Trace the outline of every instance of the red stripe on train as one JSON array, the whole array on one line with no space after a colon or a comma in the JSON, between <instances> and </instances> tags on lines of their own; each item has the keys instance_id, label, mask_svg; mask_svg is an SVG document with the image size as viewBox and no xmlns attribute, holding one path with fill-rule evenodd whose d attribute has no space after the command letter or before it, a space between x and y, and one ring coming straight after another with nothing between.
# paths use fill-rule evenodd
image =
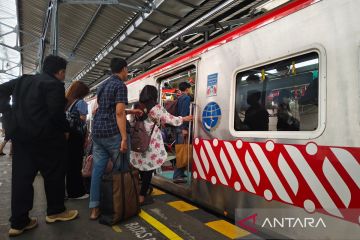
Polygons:
<instances>
[{"instance_id":1,"label":"red stripe on train","mask_svg":"<svg viewBox=\"0 0 360 240\"><path fill-rule=\"evenodd\" d=\"M193 177L211 182L213 184L221 184L233 188L237 191L249 192L263 197L269 201L274 200L304 208L309 212L317 211L359 224L360 208L360 148L324 146L319 146L312 142L304 145L277 144L271 141L264 143L258 143L244 142L240 140L234 141L225 141L216 139L208 140L195 138L194 147Z\"/></svg>"}]
</instances>

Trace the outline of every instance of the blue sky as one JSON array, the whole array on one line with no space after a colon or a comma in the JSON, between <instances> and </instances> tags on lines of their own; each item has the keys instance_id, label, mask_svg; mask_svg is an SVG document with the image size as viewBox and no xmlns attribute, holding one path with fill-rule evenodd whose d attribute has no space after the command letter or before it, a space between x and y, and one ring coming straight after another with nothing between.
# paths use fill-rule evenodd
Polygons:
<instances>
[{"instance_id":1,"label":"blue sky","mask_svg":"<svg viewBox=\"0 0 360 240\"><path fill-rule=\"evenodd\" d=\"M0 0L0 43L2 43L13 47L16 46L16 33L10 33L13 29L10 27L15 27L17 24L16 7L15 0ZM14 50L0 45L0 83L2 83L12 79L21 74L21 68L16 66L20 61L20 53ZM4 70L7 70L6 73L1 72Z\"/></svg>"}]
</instances>

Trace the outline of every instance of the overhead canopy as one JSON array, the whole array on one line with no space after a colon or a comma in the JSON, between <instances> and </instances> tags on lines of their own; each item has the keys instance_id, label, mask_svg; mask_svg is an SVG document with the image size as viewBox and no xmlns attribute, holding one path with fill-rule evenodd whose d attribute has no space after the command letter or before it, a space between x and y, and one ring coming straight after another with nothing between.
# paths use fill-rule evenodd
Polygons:
<instances>
[{"instance_id":1,"label":"overhead canopy","mask_svg":"<svg viewBox=\"0 0 360 240\"><path fill-rule=\"evenodd\" d=\"M58 54L69 61L66 78L69 82L74 79L83 81L90 86L94 86L106 76L110 60L114 56L125 58L128 62L133 76L137 75L144 71L187 51L222 33L255 17L263 11L258 8L269 0L234 0L230 1L210 0L65 0L58 1L54 0L17 0L20 32L20 43L22 47L22 67L24 73L31 73L35 72L41 58L41 49L44 49L44 56L51 52L50 31L54 25L49 19L49 6L53 7L54 2L58 2ZM47 22L50 30L44 34L46 27ZM42 36L44 40L44 48L41 47L41 40ZM188 25L192 26L187 31L183 31Z\"/></svg>"}]
</instances>

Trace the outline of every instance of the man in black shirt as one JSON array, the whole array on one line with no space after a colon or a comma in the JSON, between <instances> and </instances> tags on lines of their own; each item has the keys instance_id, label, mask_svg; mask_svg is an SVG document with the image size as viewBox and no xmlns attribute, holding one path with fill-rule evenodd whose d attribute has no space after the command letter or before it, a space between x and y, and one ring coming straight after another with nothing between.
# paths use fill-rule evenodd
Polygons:
<instances>
[{"instance_id":1,"label":"man in black shirt","mask_svg":"<svg viewBox=\"0 0 360 240\"><path fill-rule=\"evenodd\" d=\"M13 142L12 186L11 207L11 227L9 231L9 236L16 236L22 234L23 231L31 229L37 226L37 218L29 218L28 214L33 206L33 182L38 171L39 171L44 179L44 183L47 202L47 210L46 223L52 223L58 221L67 221L76 218L78 214L78 210L66 210L64 204L65 182L64 184L65 172L66 136L68 135L69 126L66 120L64 110L66 101L64 85L65 73L67 62L62 58L55 56L49 56L44 60L43 74L29 75L25 75L19 78L0 85L0 99L12 95L12 105L10 110L11 124L8 128Z\"/></svg>"}]
</instances>

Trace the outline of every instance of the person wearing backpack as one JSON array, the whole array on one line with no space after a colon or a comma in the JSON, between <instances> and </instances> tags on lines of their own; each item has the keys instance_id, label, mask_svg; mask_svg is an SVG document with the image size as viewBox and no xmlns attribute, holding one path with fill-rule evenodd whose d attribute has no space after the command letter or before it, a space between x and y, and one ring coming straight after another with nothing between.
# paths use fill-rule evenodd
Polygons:
<instances>
[{"instance_id":1,"label":"person wearing backpack","mask_svg":"<svg viewBox=\"0 0 360 240\"><path fill-rule=\"evenodd\" d=\"M181 95L178 97L177 102L177 110L178 116L188 116L190 113L190 109L191 97L189 96L191 92L191 84L187 82L181 82L179 85L179 90L181 91ZM185 139L190 136L189 135L189 123L185 122L176 128L176 144L181 144L185 143ZM174 183L185 183L186 181L185 168L176 168L176 164L174 167L174 171L173 178Z\"/></svg>"},{"instance_id":2,"label":"person wearing backpack","mask_svg":"<svg viewBox=\"0 0 360 240\"><path fill-rule=\"evenodd\" d=\"M7 99L12 95L12 106L8 110L9 116L12 120L5 130L12 140L14 153L12 164L11 207L11 212L9 236L17 236L37 226L37 219L28 216L33 206L34 189L32 184L39 170L44 180L45 191L47 204L47 215L45 219L48 224L58 221L68 221L74 219L78 216L78 210L66 210L64 203L65 181L66 139L69 129L64 110L66 101L65 96L64 82L67 62L61 57L50 55L45 58L43 66L43 73L34 75L25 75L0 85L0 99ZM4 104L0 102L1 107Z\"/></svg>"},{"instance_id":3,"label":"person wearing backpack","mask_svg":"<svg viewBox=\"0 0 360 240\"><path fill-rule=\"evenodd\" d=\"M86 116L88 113L88 104L83 100L85 96L89 94L89 87L84 83L80 81L74 81L67 90L66 94L67 104L66 108L68 119L70 122L70 132L68 142L68 154L66 170L66 183L67 197L70 199L85 199L89 197L85 190L84 183L81 172L84 153L84 148L85 138L87 133L86 128Z\"/></svg>"},{"instance_id":4,"label":"person wearing backpack","mask_svg":"<svg viewBox=\"0 0 360 240\"><path fill-rule=\"evenodd\" d=\"M139 195L139 201L141 205L147 204L152 202L152 200L146 196L151 182L153 171L161 166L167 160L167 153L165 149L163 140L159 126L162 124L169 124L175 126L179 126L186 122L192 121L192 116L176 117L167 112L165 108L158 103L158 92L155 86L147 85L141 90L139 101L144 107L144 114L142 119L147 133L150 137L149 145L145 152L131 151L130 156L130 161L133 166L139 170L142 180L141 189Z\"/></svg>"}]
</instances>

